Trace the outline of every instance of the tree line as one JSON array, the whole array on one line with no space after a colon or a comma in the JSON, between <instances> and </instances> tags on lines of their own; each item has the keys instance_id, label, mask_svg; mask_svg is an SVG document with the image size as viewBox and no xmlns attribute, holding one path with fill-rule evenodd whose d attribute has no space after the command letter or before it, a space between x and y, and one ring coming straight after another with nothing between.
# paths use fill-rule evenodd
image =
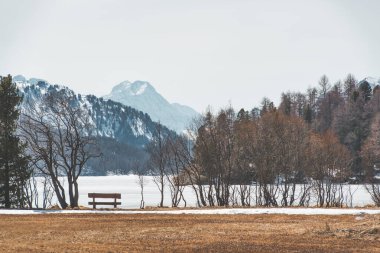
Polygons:
<instances>
[{"instance_id":1,"label":"tree line","mask_svg":"<svg viewBox=\"0 0 380 253\"><path fill-rule=\"evenodd\" d=\"M172 206L187 205L183 190L190 186L196 197L198 206L227 206L231 205L252 206L307 206L314 204L321 206L342 206L348 203L351 192L344 192L344 185L351 180L365 184L375 203L380 206L380 189L376 174L378 170L376 165L380 160L379 144L380 104L380 87L372 87L367 81L359 82L350 74L345 80L331 85L327 77L322 75L317 88L308 88L306 93L283 93L279 107L265 97L260 107L247 111L243 109L237 112L230 106L215 113L209 110L191 123L186 134L180 135L165 130L159 123L150 143L145 148L150 157L134 161L135 172L139 177L142 199L140 207L144 207L143 192L144 176L148 171L153 177L161 196L159 206L164 206L164 190L169 187ZM91 160L101 157L96 129L88 114L83 109L73 95L59 90L48 93L37 103L30 101L20 108L22 98L11 76L0 78L0 202L3 207L27 208L40 207L36 177L43 182L42 208L47 208L54 194L62 208L78 207L79 190L78 179ZM63 185L62 177L66 178L67 186Z\"/></svg>"},{"instance_id":2,"label":"tree line","mask_svg":"<svg viewBox=\"0 0 380 253\"><path fill-rule=\"evenodd\" d=\"M242 109L236 113L231 106L216 113L209 110L193 122L186 136L164 136L158 131L149 148L152 170L162 197L160 203L161 207L163 202L163 190L166 177L172 195L172 205L177 207L183 192L183 185L191 185L197 198L198 206L256 205L261 206L307 206L312 203L321 206L342 206L352 201L352 192L344 190L346 183L364 183L375 204L380 205L379 182L376 165L380 160L379 143L380 103L380 90L378 86L372 89L371 84L366 81L359 82L349 74L343 82L339 81L332 86L326 76L322 76L317 87L308 89L306 93L283 92L281 102L277 108L271 100L264 98L260 107L249 111Z\"/></svg>"}]
</instances>

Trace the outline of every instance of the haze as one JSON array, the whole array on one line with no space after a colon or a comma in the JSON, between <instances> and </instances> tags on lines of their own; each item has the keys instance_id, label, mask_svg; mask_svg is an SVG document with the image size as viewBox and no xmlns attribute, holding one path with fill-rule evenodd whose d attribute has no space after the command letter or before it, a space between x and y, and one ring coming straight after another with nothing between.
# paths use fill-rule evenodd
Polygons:
<instances>
[{"instance_id":1,"label":"haze","mask_svg":"<svg viewBox=\"0 0 380 253\"><path fill-rule=\"evenodd\" d=\"M320 76L325 74L333 81L343 78L351 72L359 79L369 76L380 76L380 42L379 21L380 1L321 1L237 1L176 1L144 1L88 0L64 1L40 0L30 1L10 1L0 0L0 73L42 78L54 83L66 85L81 94L107 95L113 86L125 80L147 80L169 101L188 105L201 112L209 105L215 108L222 107L230 103L237 109L242 107L249 109L258 105L265 95L277 102L282 91L305 91L309 86L316 85Z\"/></svg>"}]
</instances>

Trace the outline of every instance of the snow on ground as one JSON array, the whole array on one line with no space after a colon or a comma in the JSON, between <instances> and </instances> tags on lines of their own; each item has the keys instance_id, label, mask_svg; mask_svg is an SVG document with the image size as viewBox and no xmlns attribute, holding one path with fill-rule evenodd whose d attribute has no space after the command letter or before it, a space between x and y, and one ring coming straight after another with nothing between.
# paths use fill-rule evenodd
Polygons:
<instances>
[{"instance_id":1,"label":"snow on ground","mask_svg":"<svg viewBox=\"0 0 380 253\"><path fill-rule=\"evenodd\" d=\"M122 196L120 208L139 208L141 199L140 188L138 181L138 177L134 175L123 175L121 176L114 175L110 176L83 176L79 177L79 205L89 207L88 203L90 200L88 197L88 193L121 193ZM145 176L143 180L147 183L144 186L144 194L145 206L152 206L156 207L160 201L160 194L156 186L153 182L153 177L149 176ZM187 206L192 207L196 207L196 198L192 190L189 185L185 190L184 194L187 202ZM168 188L165 192L164 205L167 206L171 206L170 193ZM42 196L42 187L39 187L39 195ZM58 201L54 199L52 203L54 205ZM63 185L67 186L67 182ZM184 206L182 202L180 206ZM104 207L110 207L109 205Z\"/></svg>"},{"instance_id":2,"label":"snow on ground","mask_svg":"<svg viewBox=\"0 0 380 253\"><path fill-rule=\"evenodd\" d=\"M228 208L224 209L206 209L178 210L156 211L127 211L119 210L115 211L87 210L22 210L0 209L0 215L19 215L42 214L169 214L173 215L186 214L209 215L213 214L222 215L229 215L244 214L248 215L263 214L275 214L298 215L362 215L369 214L367 215L380 214L380 209L356 209L334 208Z\"/></svg>"},{"instance_id":3,"label":"snow on ground","mask_svg":"<svg viewBox=\"0 0 380 253\"><path fill-rule=\"evenodd\" d=\"M134 175L125 175L123 176L100 176L96 177L86 176L81 176L79 179L79 205L89 207L88 202L89 202L88 193L96 192L99 193L121 193L122 196L120 208L125 209L139 208L141 197L140 192L140 188L137 182L138 181L138 177ZM345 185L344 192L345 190L348 199L349 195L349 188L353 194L352 203L354 207L362 207L366 205L372 205L373 203L369 194L362 185ZM145 176L146 185L144 187L144 194L145 206L157 206L160 200L160 195L156 186L153 182L151 176ZM187 186L184 191L184 195L187 203L187 207L196 207L196 197L191 187ZM164 205L167 206L171 206L170 193L167 188L165 192ZM39 191L39 195L42 196L42 188L40 183ZM53 199L52 205L57 203L56 199ZM184 206L184 202L181 202L180 206ZM240 209L232 209L236 211Z\"/></svg>"}]
</instances>

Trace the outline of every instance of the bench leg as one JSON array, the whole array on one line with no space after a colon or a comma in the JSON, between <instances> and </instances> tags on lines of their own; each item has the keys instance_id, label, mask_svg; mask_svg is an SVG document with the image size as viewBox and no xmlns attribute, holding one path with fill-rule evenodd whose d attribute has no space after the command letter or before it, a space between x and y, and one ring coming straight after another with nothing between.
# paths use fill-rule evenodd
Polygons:
<instances>
[{"instance_id":1,"label":"bench leg","mask_svg":"<svg viewBox=\"0 0 380 253\"><path fill-rule=\"evenodd\" d=\"M95 198L94 196L93 199L93 209L96 209Z\"/></svg>"}]
</instances>

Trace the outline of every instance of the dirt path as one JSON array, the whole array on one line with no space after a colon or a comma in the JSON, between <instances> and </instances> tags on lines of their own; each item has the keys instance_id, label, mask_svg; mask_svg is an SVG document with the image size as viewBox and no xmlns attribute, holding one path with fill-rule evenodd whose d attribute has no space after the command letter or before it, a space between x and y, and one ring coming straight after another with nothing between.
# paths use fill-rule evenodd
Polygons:
<instances>
[{"instance_id":1,"label":"dirt path","mask_svg":"<svg viewBox=\"0 0 380 253\"><path fill-rule=\"evenodd\" d=\"M155 215L151 214L135 215L65 214L55 215L0 215L0 252L7 252L278 252L380 252L380 215L371 215L359 217L350 215L340 216L265 215Z\"/></svg>"}]
</instances>

